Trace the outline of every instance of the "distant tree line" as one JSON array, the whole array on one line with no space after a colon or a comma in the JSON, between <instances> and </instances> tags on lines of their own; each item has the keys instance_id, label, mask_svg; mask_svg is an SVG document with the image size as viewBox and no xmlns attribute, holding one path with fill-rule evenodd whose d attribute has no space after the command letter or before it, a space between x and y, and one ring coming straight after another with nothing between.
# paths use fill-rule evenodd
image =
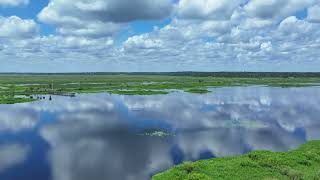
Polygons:
<instances>
[{"instance_id":1,"label":"distant tree line","mask_svg":"<svg viewBox=\"0 0 320 180\"><path fill-rule=\"evenodd\" d=\"M177 76L184 76L205 77L244 77L248 78L279 77L287 78L290 77L320 77L320 72L129 72L92 72L84 73L86 72L82 73L21 73L23 74L17 73L0 73L0 77L2 75L85 75L138 75L146 75Z\"/></svg>"}]
</instances>

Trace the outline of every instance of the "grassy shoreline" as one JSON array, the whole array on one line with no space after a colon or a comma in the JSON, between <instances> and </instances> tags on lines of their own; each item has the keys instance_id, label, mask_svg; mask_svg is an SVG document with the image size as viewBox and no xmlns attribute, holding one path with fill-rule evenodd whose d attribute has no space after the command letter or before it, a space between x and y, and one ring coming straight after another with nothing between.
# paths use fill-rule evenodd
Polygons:
<instances>
[{"instance_id":1,"label":"grassy shoreline","mask_svg":"<svg viewBox=\"0 0 320 180\"><path fill-rule=\"evenodd\" d=\"M151 180L202 180L225 179L237 179L241 180L254 179L289 179L287 180L303 179L318 180L320 177L320 141L311 141L301 146L296 150L285 152L255 151L245 155L234 157L219 158L206 160L202 160L195 162L188 162L177 166L165 172L155 175Z\"/></svg>"},{"instance_id":2,"label":"grassy shoreline","mask_svg":"<svg viewBox=\"0 0 320 180\"><path fill-rule=\"evenodd\" d=\"M24 103L36 101L34 99L26 98L0 98L0 104L9 104Z\"/></svg>"},{"instance_id":3,"label":"grassy shoreline","mask_svg":"<svg viewBox=\"0 0 320 180\"><path fill-rule=\"evenodd\" d=\"M125 95L164 95L169 93L170 92L163 91L147 90L131 90L133 91L127 90L114 90L110 91L107 91L112 94Z\"/></svg>"}]
</instances>

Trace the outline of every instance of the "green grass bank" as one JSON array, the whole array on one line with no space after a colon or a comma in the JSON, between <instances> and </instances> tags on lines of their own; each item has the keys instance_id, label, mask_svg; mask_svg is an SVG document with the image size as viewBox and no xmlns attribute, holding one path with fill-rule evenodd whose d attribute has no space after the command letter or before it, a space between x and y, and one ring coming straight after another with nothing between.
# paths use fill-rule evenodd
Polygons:
<instances>
[{"instance_id":1,"label":"green grass bank","mask_svg":"<svg viewBox=\"0 0 320 180\"><path fill-rule=\"evenodd\" d=\"M0 104L10 104L23 103L36 101L34 99L26 98L0 98Z\"/></svg>"},{"instance_id":2,"label":"green grass bank","mask_svg":"<svg viewBox=\"0 0 320 180\"><path fill-rule=\"evenodd\" d=\"M242 180L285 180L320 180L320 141L312 141L303 145L296 150L288 152L255 151L248 154L236 157L230 157L202 160L195 162L188 162L177 166L165 172L155 175L151 180L231 180L235 180L233 179Z\"/></svg>"}]
</instances>

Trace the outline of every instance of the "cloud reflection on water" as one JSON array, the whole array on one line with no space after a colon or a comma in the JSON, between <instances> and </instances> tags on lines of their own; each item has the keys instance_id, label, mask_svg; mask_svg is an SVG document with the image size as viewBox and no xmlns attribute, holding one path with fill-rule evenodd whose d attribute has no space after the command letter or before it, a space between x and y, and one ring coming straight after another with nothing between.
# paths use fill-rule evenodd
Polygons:
<instances>
[{"instance_id":1,"label":"cloud reflection on water","mask_svg":"<svg viewBox=\"0 0 320 180\"><path fill-rule=\"evenodd\" d=\"M7 169L19 164L23 163L26 160L28 155L30 151L30 147L26 145L16 144L3 144L1 145L0 146L0 173L6 170Z\"/></svg>"},{"instance_id":2,"label":"cloud reflection on water","mask_svg":"<svg viewBox=\"0 0 320 180\"><path fill-rule=\"evenodd\" d=\"M48 142L51 148L49 154L54 180L109 179L138 180L149 179L150 175L168 168L174 164L177 154L172 152L175 148L183 160L195 160L200 158L201 154L207 152L217 157L241 154L251 150L265 150L284 151L294 148L308 140L320 139L320 122L318 118L320 97L320 88L315 87L305 88L292 88L288 89L261 87L234 87L213 89L213 93L202 95L183 93L172 93L168 95L154 96L122 96L102 94L84 95L72 99L59 97L54 97L53 102L45 101L29 104L14 105L15 117L23 117L34 123L41 122L43 117L39 119L39 113L48 112L54 115L54 121L49 124L44 124L40 129L40 133L44 140ZM142 136L137 133L137 127L165 127L175 130L176 136L164 138ZM16 125L9 126L0 117L0 124L5 124L1 127L11 127L16 130L27 127L23 121L13 121ZM12 109L0 109L0 114L10 114Z\"/></svg>"}]
</instances>

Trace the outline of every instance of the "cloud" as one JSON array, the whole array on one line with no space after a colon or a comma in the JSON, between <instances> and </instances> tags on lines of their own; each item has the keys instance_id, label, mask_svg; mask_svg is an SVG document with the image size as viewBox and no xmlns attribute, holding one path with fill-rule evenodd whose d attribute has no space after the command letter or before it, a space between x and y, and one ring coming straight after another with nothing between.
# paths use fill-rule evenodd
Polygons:
<instances>
[{"instance_id":1,"label":"cloud","mask_svg":"<svg viewBox=\"0 0 320 180\"><path fill-rule=\"evenodd\" d=\"M295 16L292 16L288 17L281 22L278 29L284 33L290 34L294 34L297 36L301 36L305 35L305 37L311 36L313 34L314 26L306 21L301 20L297 19Z\"/></svg>"},{"instance_id":2,"label":"cloud","mask_svg":"<svg viewBox=\"0 0 320 180\"><path fill-rule=\"evenodd\" d=\"M142 0L136 1L96 0L92 1L82 0L76 2L59 0L51 0L48 5L38 15L38 20L44 23L53 24L57 31L50 35L40 36L35 29L30 27L30 31L11 28L7 24L0 29L0 57L1 63L0 70L5 71L65 71L146 71L153 69L160 71L224 71L319 71L316 67L320 65L319 52L315 49L319 48L319 23L317 23L317 0L309 0L305 1L291 0L268 1L262 0L234 0L230 1L202 0L196 1L186 0L176 1L172 0L164 1L150 1ZM170 18L169 23L154 28L149 32L140 33L133 22L137 20L158 20L164 18ZM301 16L308 8L308 17ZM18 63L23 65L24 69L19 68ZM21 26L11 25L12 28ZM23 22L28 21L18 18ZM33 19L29 22L35 23Z\"/></svg>"},{"instance_id":3,"label":"cloud","mask_svg":"<svg viewBox=\"0 0 320 180\"><path fill-rule=\"evenodd\" d=\"M125 47L128 48L148 49L157 49L163 47L163 43L162 40L158 39L152 39L148 37L148 34L142 34L144 35L129 37L128 39L124 44Z\"/></svg>"},{"instance_id":4,"label":"cloud","mask_svg":"<svg viewBox=\"0 0 320 180\"><path fill-rule=\"evenodd\" d=\"M25 5L29 4L29 0L0 0L0 7L2 6L7 7L14 6Z\"/></svg>"},{"instance_id":5,"label":"cloud","mask_svg":"<svg viewBox=\"0 0 320 180\"><path fill-rule=\"evenodd\" d=\"M270 26L274 24L273 21L264 19L256 18L248 18L246 19L238 26L242 29L248 30L253 29L266 28L264 27Z\"/></svg>"},{"instance_id":6,"label":"cloud","mask_svg":"<svg viewBox=\"0 0 320 180\"><path fill-rule=\"evenodd\" d=\"M48 5L39 13L38 17L40 21L58 26L58 30L62 33L86 35L93 35L97 36L108 35L118 32L126 23L137 20L156 20L165 18L169 16L173 8L173 5L170 0L158 0L154 1L144 0L138 0L134 1L128 0L81 0L76 2L69 0L51 0Z\"/></svg>"},{"instance_id":7,"label":"cloud","mask_svg":"<svg viewBox=\"0 0 320 180\"><path fill-rule=\"evenodd\" d=\"M307 19L311 22L318 23L320 23L320 4L313 6L308 9L308 15Z\"/></svg>"},{"instance_id":8,"label":"cloud","mask_svg":"<svg viewBox=\"0 0 320 180\"><path fill-rule=\"evenodd\" d=\"M45 37L41 37L34 39L33 43L40 45L42 44L46 44L43 48L43 50L50 52L51 50L55 51L56 50L60 50L61 52L65 52L68 50L72 50L74 51L72 52L85 50L87 52L91 50L100 50L106 48L107 48L113 45L113 40L109 38L98 38L100 39L82 37L76 36L49 36Z\"/></svg>"},{"instance_id":9,"label":"cloud","mask_svg":"<svg viewBox=\"0 0 320 180\"><path fill-rule=\"evenodd\" d=\"M268 52L271 52L272 50L272 44L269 40L269 42L262 43L261 46L261 50Z\"/></svg>"},{"instance_id":10,"label":"cloud","mask_svg":"<svg viewBox=\"0 0 320 180\"><path fill-rule=\"evenodd\" d=\"M123 29L125 26L112 23L94 22L89 22L84 24L83 25L81 21L81 27L77 25L73 27L68 27L60 26L62 27L58 28L58 32L62 35L65 35L84 36L96 38L108 36L111 36L116 33Z\"/></svg>"},{"instance_id":11,"label":"cloud","mask_svg":"<svg viewBox=\"0 0 320 180\"><path fill-rule=\"evenodd\" d=\"M15 64L20 65L24 63L32 69L38 69L34 67L40 64L41 70L50 71L54 71L63 68L77 69L73 63L65 63L70 62L79 63L83 65L90 63L98 64L96 60L98 59L103 60L107 57L113 57L113 48L114 40L108 37L93 38L78 36L71 36L51 35L49 36L38 36L31 39L0 39L0 54L4 55L0 59L5 61L10 60L9 64L3 67L7 71L9 67ZM108 59L110 63L113 59ZM1 46L2 43L5 46ZM33 71L29 69L28 71Z\"/></svg>"},{"instance_id":12,"label":"cloud","mask_svg":"<svg viewBox=\"0 0 320 180\"><path fill-rule=\"evenodd\" d=\"M187 0L180 0L177 9L178 16L183 19L194 19L215 20L229 20L232 15L234 11L240 4L240 0Z\"/></svg>"},{"instance_id":13,"label":"cloud","mask_svg":"<svg viewBox=\"0 0 320 180\"><path fill-rule=\"evenodd\" d=\"M317 0L303 0L305 1L297 0L252 0L248 2L248 4L243 8L245 9L249 16L264 19L280 19L285 18L310 6L317 2Z\"/></svg>"},{"instance_id":14,"label":"cloud","mask_svg":"<svg viewBox=\"0 0 320 180\"><path fill-rule=\"evenodd\" d=\"M199 39L209 37L217 37L227 33L230 32L231 28L231 23L228 21L222 21L208 20L204 21L194 20L183 20L177 19L172 22L164 31L175 30L180 33L183 37L183 38L191 40Z\"/></svg>"},{"instance_id":15,"label":"cloud","mask_svg":"<svg viewBox=\"0 0 320 180\"><path fill-rule=\"evenodd\" d=\"M38 34L38 27L34 20L30 19L22 19L16 16L4 17L0 16L0 38L31 38Z\"/></svg>"}]
</instances>

